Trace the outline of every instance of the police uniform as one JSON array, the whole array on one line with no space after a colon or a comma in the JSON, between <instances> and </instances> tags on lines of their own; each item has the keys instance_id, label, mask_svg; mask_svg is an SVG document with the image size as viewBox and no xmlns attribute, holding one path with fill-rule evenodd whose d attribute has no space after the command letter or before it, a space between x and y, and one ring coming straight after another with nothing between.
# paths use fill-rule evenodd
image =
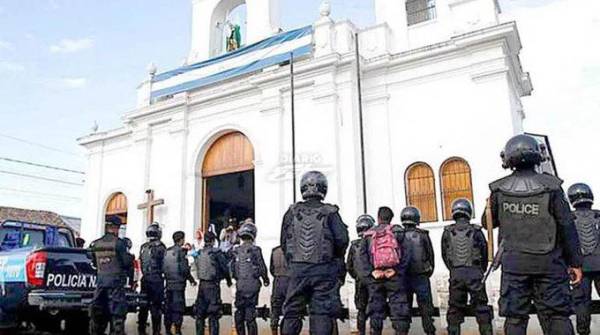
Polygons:
<instances>
[{"instance_id":1,"label":"police uniform","mask_svg":"<svg viewBox=\"0 0 600 335\"><path fill-rule=\"evenodd\" d=\"M236 332L241 335L258 335L258 330L256 320L256 308L258 301L261 284L260 280L261 278L266 287L269 283L269 279L267 269L262 254L261 248L248 241L242 241L242 244L234 247L232 263L233 276L236 280L236 284L235 305L236 309L234 319L235 317Z\"/></svg>"},{"instance_id":2,"label":"police uniform","mask_svg":"<svg viewBox=\"0 0 600 335\"><path fill-rule=\"evenodd\" d=\"M310 314L310 328L311 334L331 334L334 320L339 316L338 294L339 259L343 259L349 242L347 229L340 217L336 206L325 204L314 198L291 206L284 216L281 235L281 245L288 261L290 276L289 287L284 305L284 316L282 330L283 334L298 335L302 327L302 314L308 302Z\"/></svg>"},{"instance_id":3,"label":"police uniform","mask_svg":"<svg viewBox=\"0 0 600 335\"><path fill-rule=\"evenodd\" d=\"M583 257L583 278L581 283L573 287L573 296L576 315L577 327L577 333L581 335L589 335L591 319L590 309L592 285L596 285L596 291L600 293L599 287L600 285L600 211L592 209L594 197L591 189L588 185L581 183L577 183L568 188L568 198L574 208L573 214Z\"/></svg>"},{"instance_id":4,"label":"police uniform","mask_svg":"<svg viewBox=\"0 0 600 335\"><path fill-rule=\"evenodd\" d=\"M535 139L526 135L517 135L507 142L502 155L504 162L503 166L514 170L512 174L490 184L490 203L494 227L499 227L499 237L502 241L505 250L502 256L502 276L500 304L500 315L506 317L505 330L508 334L526 334L529 315L529 305L533 298L543 328L550 334L573 334L573 328L569 318L572 313L568 268L581 269L582 260L576 228L562 188L562 180L552 175L537 173L534 168L544 160L543 152Z\"/></svg>"},{"instance_id":5,"label":"police uniform","mask_svg":"<svg viewBox=\"0 0 600 335\"><path fill-rule=\"evenodd\" d=\"M205 319L209 318L210 335L219 335L219 320L222 315L222 303L220 289L220 284L221 280L225 279L228 285L231 286L231 277L229 271L226 257L219 249L212 246L206 246L194 256L194 263L199 281L197 298L194 306L196 319L196 335L204 335Z\"/></svg>"},{"instance_id":6,"label":"police uniform","mask_svg":"<svg viewBox=\"0 0 600 335\"><path fill-rule=\"evenodd\" d=\"M91 243L90 250L94 267L97 269L97 286L90 307L90 331L92 335L103 334L109 321L111 325L111 330L113 334L118 335L124 334L124 323L127 312L127 305L124 286L126 281L128 268L131 266L127 251L126 243L114 234L110 233L106 233L103 237Z\"/></svg>"},{"instance_id":7,"label":"police uniform","mask_svg":"<svg viewBox=\"0 0 600 335\"><path fill-rule=\"evenodd\" d=\"M442 239L442 257L446 266L450 270L449 287L449 297L447 319L449 335L460 335L460 326L464 321L464 317L469 299L475 310L477 323L481 334L492 335L491 321L493 317L492 307L488 305L488 299L485 284L481 281L488 265L487 243L480 226L470 224L468 218L463 216L455 219L456 223L445 227Z\"/></svg>"},{"instance_id":8,"label":"police uniform","mask_svg":"<svg viewBox=\"0 0 600 335\"><path fill-rule=\"evenodd\" d=\"M434 252L428 231L419 228L413 225L404 224L403 236L403 241L411 256L408 269L407 283L408 305L411 308L413 304L413 296L416 295L417 301L421 316L423 329L426 334L435 334L435 328L433 319L434 309L431 291L430 277L433 273L435 264Z\"/></svg>"},{"instance_id":9,"label":"police uniform","mask_svg":"<svg viewBox=\"0 0 600 335\"><path fill-rule=\"evenodd\" d=\"M160 334L162 319L162 314L165 291L163 268L163 264L166 251L166 246L159 240L145 242L141 247L140 252L141 269L142 273L141 286L141 293L147 296L148 306L141 307L138 316L138 329L141 334L145 334L146 323L148 318L148 314L150 311L152 323L153 335Z\"/></svg>"},{"instance_id":10,"label":"police uniform","mask_svg":"<svg viewBox=\"0 0 600 335\"><path fill-rule=\"evenodd\" d=\"M366 313L369 297L367 284L360 280L356 266L358 262L357 258L359 253L360 244L363 239L357 239L352 241L350 245L346 264L348 273L355 281L354 303L357 310L357 327L360 335L366 334L366 322L367 318Z\"/></svg>"},{"instance_id":11,"label":"police uniform","mask_svg":"<svg viewBox=\"0 0 600 335\"><path fill-rule=\"evenodd\" d=\"M166 280L166 302L165 325L167 334L171 334L174 327L176 335L181 334L181 328L186 305L185 293L186 283L189 280L194 286L196 282L191 274L190 267L186 255L186 250L179 245L175 244L166 250L163 266L163 270Z\"/></svg>"},{"instance_id":12,"label":"police uniform","mask_svg":"<svg viewBox=\"0 0 600 335\"><path fill-rule=\"evenodd\" d=\"M270 272L274 279L271 296L271 327L273 334L277 334L279 329L279 322L283 312L283 306L289 284L289 276L287 263L281 245L272 250L270 261Z\"/></svg>"}]
</instances>

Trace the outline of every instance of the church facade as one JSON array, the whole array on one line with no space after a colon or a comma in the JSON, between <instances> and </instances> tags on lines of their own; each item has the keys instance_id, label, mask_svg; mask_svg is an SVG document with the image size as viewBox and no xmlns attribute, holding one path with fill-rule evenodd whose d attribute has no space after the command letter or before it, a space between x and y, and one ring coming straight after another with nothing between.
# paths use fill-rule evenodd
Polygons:
<instances>
[{"instance_id":1,"label":"church facade","mask_svg":"<svg viewBox=\"0 0 600 335\"><path fill-rule=\"evenodd\" d=\"M282 216L294 199L292 154L294 150L297 182L304 171L315 169L326 173L330 185L326 201L339 205L342 217L355 237L354 223L366 204L368 213L375 216L378 206L388 205L398 214L406 204L421 208L423 219L422 228L429 230L438 255L435 279L447 276L438 250L444 226L449 223L449 204L459 196L473 200L477 218L482 217L488 192L487 183L503 175L499 154L507 138L524 131L521 98L532 93L531 80L519 63L520 41L515 22L504 22L496 0L374 0L377 24L360 30L349 21L333 21L327 3L320 7L320 18L307 27L290 32L279 32L276 0L247 0L246 45L225 55L218 29L232 10L242 4L244 0L193 0L192 44L187 66L157 75L155 68L139 87L137 108L123 116L122 128L92 133L78 140L89 152L82 234L89 241L102 234L105 214L117 214L126 221L125 233L140 248L149 216L137 206L146 202L146 189L165 202L154 208L154 220L163 225L164 239L169 244L172 232L183 229L191 242L197 228L221 224L224 217L253 218L258 226L258 243L266 253L278 243ZM289 62L293 53L294 83L292 90ZM358 68L355 46L359 48Z\"/></svg>"}]
</instances>

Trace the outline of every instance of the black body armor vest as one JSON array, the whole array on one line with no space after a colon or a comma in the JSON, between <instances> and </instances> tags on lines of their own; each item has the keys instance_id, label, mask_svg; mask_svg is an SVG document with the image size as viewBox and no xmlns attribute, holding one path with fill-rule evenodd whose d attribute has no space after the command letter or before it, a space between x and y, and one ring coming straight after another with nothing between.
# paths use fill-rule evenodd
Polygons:
<instances>
[{"instance_id":1,"label":"black body armor vest","mask_svg":"<svg viewBox=\"0 0 600 335\"><path fill-rule=\"evenodd\" d=\"M480 249L475 246L475 234L479 228L470 224L459 225L455 224L444 229L449 233L449 248L447 255L452 267L465 267L480 266L482 259L482 255Z\"/></svg>"},{"instance_id":2,"label":"black body armor vest","mask_svg":"<svg viewBox=\"0 0 600 335\"><path fill-rule=\"evenodd\" d=\"M184 256L184 252L180 246L175 245L166 250L164 261L164 274L167 282L180 283L185 283L186 279L184 276L182 260Z\"/></svg>"},{"instance_id":3,"label":"black body armor vest","mask_svg":"<svg viewBox=\"0 0 600 335\"><path fill-rule=\"evenodd\" d=\"M234 249L235 257L235 269L238 281L242 280L255 279L259 278L259 267L256 250L255 246L251 244L242 244Z\"/></svg>"},{"instance_id":4,"label":"black body armor vest","mask_svg":"<svg viewBox=\"0 0 600 335\"><path fill-rule=\"evenodd\" d=\"M144 243L141 248L140 255L141 266L142 274L147 277L162 277L162 265L164 258L166 247L161 241L157 240Z\"/></svg>"},{"instance_id":5,"label":"black body armor vest","mask_svg":"<svg viewBox=\"0 0 600 335\"><path fill-rule=\"evenodd\" d=\"M560 189L561 180L551 175L532 173L515 173L491 184L490 187L493 192L497 192L497 205L500 233L504 240L505 250L533 254L546 254L556 248L557 224L549 210L551 197L551 192Z\"/></svg>"},{"instance_id":6,"label":"black body armor vest","mask_svg":"<svg viewBox=\"0 0 600 335\"><path fill-rule=\"evenodd\" d=\"M311 207L302 202L292 206L291 211L293 216L293 220L290 233L292 238L288 241L288 250L291 254L291 261L301 263L320 264L332 261L334 254L331 232L327 225L329 215L338 211L337 207L326 204L316 207Z\"/></svg>"},{"instance_id":7,"label":"black body armor vest","mask_svg":"<svg viewBox=\"0 0 600 335\"><path fill-rule=\"evenodd\" d=\"M404 230L404 244L411 255L411 261L409 267L409 272L413 274L420 274L427 273L433 270L430 258L430 256L425 248L426 244L425 240L427 237L427 232L416 228L408 228Z\"/></svg>"},{"instance_id":8,"label":"black body armor vest","mask_svg":"<svg viewBox=\"0 0 600 335\"><path fill-rule=\"evenodd\" d=\"M272 250L272 260L273 264L272 265L273 275L276 277L282 277L289 276L287 262L285 256L281 247L278 247Z\"/></svg>"},{"instance_id":9,"label":"black body armor vest","mask_svg":"<svg viewBox=\"0 0 600 335\"><path fill-rule=\"evenodd\" d=\"M97 270L97 275L100 277L110 277L112 278L119 275L124 274L122 267L117 258L117 242L119 239L116 235L110 234L106 234L101 238L93 243L92 251L96 260Z\"/></svg>"},{"instance_id":10,"label":"black body armor vest","mask_svg":"<svg viewBox=\"0 0 600 335\"><path fill-rule=\"evenodd\" d=\"M212 248L203 248L200 252L195 261L196 270L199 279L205 281L218 281L218 273L216 263L215 255L218 251L218 249Z\"/></svg>"},{"instance_id":11,"label":"black body armor vest","mask_svg":"<svg viewBox=\"0 0 600 335\"><path fill-rule=\"evenodd\" d=\"M575 217L575 223L579 238L583 256L588 256L593 254L600 255L600 250L598 250L598 246L600 243L600 216L597 211L585 209L587 210L575 210L573 213Z\"/></svg>"}]
</instances>

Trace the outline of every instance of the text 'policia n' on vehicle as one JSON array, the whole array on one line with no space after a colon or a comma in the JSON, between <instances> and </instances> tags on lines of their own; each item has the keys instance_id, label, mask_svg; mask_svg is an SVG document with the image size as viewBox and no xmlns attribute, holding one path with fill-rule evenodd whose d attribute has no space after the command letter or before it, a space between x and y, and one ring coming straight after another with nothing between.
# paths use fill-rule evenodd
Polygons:
<instances>
[{"instance_id":1,"label":"text 'policia n' on vehicle","mask_svg":"<svg viewBox=\"0 0 600 335\"><path fill-rule=\"evenodd\" d=\"M38 330L63 333L82 334L88 330L87 307L91 300L96 284L96 271L93 267L87 250L76 247L74 233L56 213L0 207L0 331L24 326ZM140 296L130 293L127 298L134 310L140 303Z\"/></svg>"}]
</instances>

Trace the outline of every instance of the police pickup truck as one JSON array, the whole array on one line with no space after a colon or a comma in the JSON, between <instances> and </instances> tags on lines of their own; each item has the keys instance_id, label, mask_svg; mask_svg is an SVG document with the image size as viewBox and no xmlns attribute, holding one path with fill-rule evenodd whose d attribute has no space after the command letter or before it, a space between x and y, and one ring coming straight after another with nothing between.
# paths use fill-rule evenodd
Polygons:
<instances>
[{"instance_id":1,"label":"police pickup truck","mask_svg":"<svg viewBox=\"0 0 600 335\"><path fill-rule=\"evenodd\" d=\"M72 231L56 213L25 210L12 208L0 207L0 332L25 326L30 329L60 333L84 334L88 328L87 307L91 300L96 283L96 271L92 266L87 250L75 247L75 237ZM128 299L134 309L140 302L139 296L132 292Z\"/></svg>"}]
</instances>

